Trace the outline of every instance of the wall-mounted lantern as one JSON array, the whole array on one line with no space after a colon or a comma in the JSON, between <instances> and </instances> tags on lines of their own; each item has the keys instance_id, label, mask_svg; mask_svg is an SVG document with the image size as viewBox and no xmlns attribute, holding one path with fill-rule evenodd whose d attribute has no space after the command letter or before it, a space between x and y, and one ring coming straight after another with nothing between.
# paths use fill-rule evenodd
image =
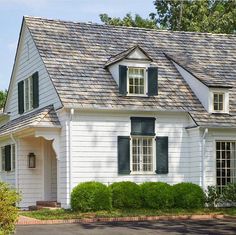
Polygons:
<instances>
[{"instance_id":1,"label":"wall-mounted lantern","mask_svg":"<svg viewBox=\"0 0 236 235\"><path fill-rule=\"evenodd\" d=\"M28 167L31 168L36 168L36 155L33 153L29 153L28 158Z\"/></svg>"}]
</instances>

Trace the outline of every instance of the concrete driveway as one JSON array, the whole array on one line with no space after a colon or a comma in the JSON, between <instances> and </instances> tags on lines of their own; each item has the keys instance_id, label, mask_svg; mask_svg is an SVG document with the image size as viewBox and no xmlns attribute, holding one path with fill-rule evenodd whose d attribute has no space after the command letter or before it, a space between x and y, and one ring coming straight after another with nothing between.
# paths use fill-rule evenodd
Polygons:
<instances>
[{"instance_id":1,"label":"concrete driveway","mask_svg":"<svg viewBox=\"0 0 236 235\"><path fill-rule=\"evenodd\" d=\"M199 234L211 234L218 235L236 234L236 221L224 220L200 220L202 221L193 220L189 221L184 220L180 221L168 221L146 222L132 222L102 223L80 224L71 224L49 225L37 225L17 226L17 230L16 235L54 235L71 235L75 234L84 235L118 235L123 234L127 235L152 234Z\"/></svg>"}]
</instances>

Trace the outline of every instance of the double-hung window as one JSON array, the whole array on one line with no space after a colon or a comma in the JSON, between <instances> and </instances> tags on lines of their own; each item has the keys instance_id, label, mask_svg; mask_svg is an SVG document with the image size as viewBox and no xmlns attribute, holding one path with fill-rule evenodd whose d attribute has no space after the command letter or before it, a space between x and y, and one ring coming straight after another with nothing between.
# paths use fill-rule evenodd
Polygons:
<instances>
[{"instance_id":1,"label":"double-hung window","mask_svg":"<svg viewBox=\"0 0 236 235\"><path fill-rule=\"evenodd\" d=\"M32 110L33 108L33 80L31 75L30 77L24 80L24 109L26 112Z\"/></svg>"},{"instance_id":2,"label":"double-hung window","mask_svg":"<svg viewBox=\"0 0 236 235\"><path fill-rule=\"evenodd\" d=\"M129 94L138 95L142 95L146 94L146 72L145 68L141 68L129 67L128 70L128 92Z\"/></svg>"},{"instance_id":3,"label":"double-hung window","mask_svg":"<svg viewBox=\"0 0 236 235\"><path fill-rule=\"evenodd\" d=\"M23 113L39 107L39 81L38 72L35 72L33 75L23 80L18 83L18 110L19 114L23 114Z\"/></svg>"},{"instance_id":4,"label":"double-hung window","mask_svg":"<svg viewBox=\"0 0 236 235\"><path fill-rule=\"evenodd\" d=\"M131 172L136 173L154 173L155 169L154 164L154 150L155 144L154 146L155 128L155 118L136 117L132 117L131 120L131 147L132 145L131 152Z\"/></svg>"},{"instance_id":5,"label":"double-hung window","mask_svg":"<svg viewBox=\"0 0 236 235\"><path fill-rule=\"evenodd\" d=\"M154 138L152 137L132 137L132 159L131 157L132 172L139 172L141 173L154 172L154 163L153 165L154 159L154 150L153 152L154 144L153 146Z\"/></svg>"},{"instance_id":6,"label":"double-hung window","mask_svg":"<svg viewBox=\"0 0 236 235\"><path fill-rule=\"evenodd\" d=\"M0 150L0 169L3 173L5 171L7 172L16 170L15 169L15 154L16 156L15 145L13 144L11 145L7 145L0 148L1 152Z\"/></svg>"},{"instance_id":7,"label":"double-hung window","mask_svg":"<svg viewBox=\"0 0 236 235\"><path fill-rule=\"evenodd\" d=\"M213 93L213 110L217 112L223 112L224 110L224 93Z\"/></svg>"},{"instance_id":8,"label":"double-hung window","mask_svg":"<svg viewBox=\"0 0 236 235\"><path fill-rule=\"evenodd\" d=\"M234 141L217 141L216 144L216 180L217 186L221 192L227 184L232 183L236 183L236 142Z\"/></svg>"}]
</instances>

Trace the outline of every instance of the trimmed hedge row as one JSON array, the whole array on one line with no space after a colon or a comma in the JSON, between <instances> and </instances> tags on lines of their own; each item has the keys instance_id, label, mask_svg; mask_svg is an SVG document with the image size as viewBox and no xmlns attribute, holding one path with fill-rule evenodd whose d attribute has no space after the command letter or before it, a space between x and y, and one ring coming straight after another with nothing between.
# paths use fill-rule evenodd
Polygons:
<instances>
[{"instance_id":1,"label":"trimmed hedge row","mask_svg":"<svg viewBox=\"0 0 236 235\"><path fill-rule=\"evenodd\" d=\"M71 196L71 206L74 211L86 211L109 210L113 207L118 209L129 208L150 208L155 209L182 208L186 209L189 208L204 208L205 196L203 191L200 186L190 183L181 183L171 186L169 184L160 182L147 182L140 185L127 181L116 182L107 187L106 185L98 182L87 182L77 185L73 190Z\"/></svg>"}]
</instances>

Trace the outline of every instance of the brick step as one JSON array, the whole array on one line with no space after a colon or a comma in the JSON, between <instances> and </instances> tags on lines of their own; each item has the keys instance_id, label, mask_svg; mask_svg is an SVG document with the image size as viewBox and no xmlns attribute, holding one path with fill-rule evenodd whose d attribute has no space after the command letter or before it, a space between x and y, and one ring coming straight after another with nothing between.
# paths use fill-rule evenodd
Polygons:
<instances>
[{"instance_id":1,"label":"brick step","mask_svg":"<svg viewBox=\"0 0 236 235\"><path fill-rule=\"evenodd\" d=\"M61 203L59 203L56 201L37 201L36 204L36 206L44 207L59 208L61 207Z\"/></svg>"},{"instance_id":2,"label":"brick step","mask_svg":"<svg viewBox=\"0 0 236 235\"><path fill-rule=\"evenodd\" d=\"M30 206L28 207L29 211L34 211L47 209L50 210L57 210L62 208L58 207L49 207L41 206L37 206L33 205L35 206Z\"/></svg>"}]
</instances>

